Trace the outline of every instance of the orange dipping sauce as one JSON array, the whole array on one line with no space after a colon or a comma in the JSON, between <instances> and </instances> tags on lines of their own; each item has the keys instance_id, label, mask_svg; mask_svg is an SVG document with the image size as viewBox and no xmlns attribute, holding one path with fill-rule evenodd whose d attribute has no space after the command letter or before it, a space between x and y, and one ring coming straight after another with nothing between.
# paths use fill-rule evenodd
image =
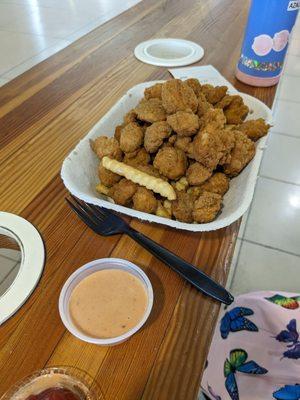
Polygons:
<instances>
[{"instance_id":1,"label":"orange dipping sauce","mask_svg":"<svg viewBox=\"0 0 300 400\"><path fill-rule=\"evenodd\" d=\"M140 279L134 275L123 270L115 269L105 269L93 273L82 280L72 291L69 302L69 307L70 315L74 324L81 332L91 337L98 338L113 338L124 334L137 325L142 319L147 308L148 300L146 289Z\"/></svg>"}]
</instances>

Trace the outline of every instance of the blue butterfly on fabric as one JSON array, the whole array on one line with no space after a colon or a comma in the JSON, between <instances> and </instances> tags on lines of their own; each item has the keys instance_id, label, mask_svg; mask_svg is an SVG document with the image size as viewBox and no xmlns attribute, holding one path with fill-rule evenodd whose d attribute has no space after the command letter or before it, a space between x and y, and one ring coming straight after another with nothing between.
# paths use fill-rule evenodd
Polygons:
<instances>
[{"instance_id":1,"label":"blue butterfly on fabric","mask_svg":"<svg viewBox=\"0 0 300 400\"><path fill-rule=\"evenodd\" d=\"M300 348L299 333L297 332L297 328L296 319L292 319L288 324L286 327L288 329L282 331L276 336L276 340L280 342L287 343L288 350L283 353L283 357L292 359L296 359L300 358Z\"/></svg>"},{"instance_id":2,"label":"blue butterfly on fabric","mask_svg":"<svg viewBox=\"0 0 300 400\"><path fill-rule=\"evenodd\" d=\"M300 385L298 384L294 384L296 385L286 385L273 393L273 397L277 400L299 400L300 398Z\"/></svg>"},{"instance_id":3,"label":"blue butterfly on fabric","mask_svg":"<svg viewBox=\"0 0 300 400\"><path fill-rule=\"evenodd\" d=\"M224 366L225 385L226 389L230 396L232 400L239 400L239 395L237 383L235 377L236 372L241 372L247 374L251 374L258 375L267 374L268 370L260 366L253 360L246 362L248 355L246 351L242 349L235 349L230 352L229 359L226 359Z\"/></svg>"},{"instance_id":4,"label":"blue butterfly on fabric","mask_svg":"<svg viewBox=\"0 0 300 400\"><path fill-rule=\"evenodd\" d=\"M257 326L251 321L244 316L249 316L255 314L250 308L240 307L236 307L231 310L225 313L225 314L221 320L220 330L222 339L226 339L230 332L235 332L239 331L244 330L255 332L259 331L258 330Z\"/></svg>"}]
</instances>

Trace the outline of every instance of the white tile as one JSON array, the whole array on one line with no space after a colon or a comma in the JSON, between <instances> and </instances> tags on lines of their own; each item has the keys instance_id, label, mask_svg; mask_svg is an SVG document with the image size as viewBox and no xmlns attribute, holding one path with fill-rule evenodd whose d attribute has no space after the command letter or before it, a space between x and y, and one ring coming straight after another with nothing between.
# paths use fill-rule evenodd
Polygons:
<instances>
[{"instance_id":1,"label":"white tile","mask_svg":"<svg viewBox=\"0 0 300 400\"><path fill-rule=\"evenodd\" d=\"M41 52L37 55L31 58L11 69L2 76L5 79L9 80L13 79L19 75L30 69L34 66L58 52L69 45L71 42L64 40L57 40L56 44L53 46L51 46Z\"/></svg>"},{"instance_id":2,"label":"white tile","mask_svg":"<svg viewBox=\"0 0 300 400\"><path fill-rule=\"evenodd\" d=\"M260 290L273 290L295 292L299 292L299 276L300 258L296 256L290 255L277 250L269 249L259 245L243 242L231 290L234 295Z\"/></svg>"},{"instance_id":3,"label":"white tile","mask_svg":"<svg viewBox=\"0 0 300 400\"><path fill-rule=\"evenodd\" d=\"M270 134L268 141L267 149L265 150L260 171L260 175L293 183L300 184L300 138L296 138L282 135Z\"/></svg>"},{"instance_id":4,"label":"white tile","mask_svg":"<svg viewBox=\"0 0 300 400\"><path fill-rule=\"evenodd\" d=\"M244 238L259 243L296 254L300 254L300 187L295 185L288 184L264 178L259 178L255 192L254 198L245 230Z\"/></svg>"},{"instance_id":5,"label":"white tile","mask_svg":"<svg viewBox=\"0 0 300 400\"><path fill-rule=\"evenodd\" d=\"M300 56L300 38L296 37L298 38L293 38L290 44L289 43L288 54L298 56Z\"/></svg>"},{"instance_id":6,"label":"white tile","mask_svg":"<svg viewBox=\"0 0 300 400\"><path fill-rule=\"evenodd\" d=\"M283 133L288 135L292 135L296 136L300 138L300 117L299 119L300 111L300 104L286 101L278 99L276 102L274 127L272 132L278 132Z\"/></svg>"},{"instance_id":7,"label":"white tile","mask_svg":"<svg viewBox=\"0 0 300 400\"><path fill-rule=\"evenodd\" d=\"M300 76L300 56L298 56L288 55L285 67L284 73L288 75L296 76Z\"/></svg>"},{"instance_id":8,"label":"white tile","mask_svg":"<svg viewBox=\"0 0 300 400\"><path fill-rule=\"evenodd\" d=\"M60 41L56 39L35 35L24 34L13 32L0 31L0 54L5 55L5 57L1 56L0 61L0 75L2 75L9 70L30 58L36 55L46 48L54 45Z\"/></svg>"},{"instance_id":9,"label":"white tile","mask_svg":"<svg viewBox=\"0 0 300 400\"><path fill-rule=\"evenodd\" d=\"M281 79L281 85L279 89L278 99L279 97L279 99L292 101L300 103L300 76L298 77L290 76L286 76L284 75Z\"/></svg>"},{"instance_id":10,"label":"white tile","mask_svg":"<svg viewBox=\"0 0 300 400\"><path fill-rule=\"evenodd\" d=\"M2 282L14 267L16 265L16 261L9 259L5 257L0 256L0 283Z\"/></svg>"},{"instance_id":11,"label":"white tile","mask_svg":"<svg viewBox=\"0 0 300 400\"><path fill-rule=\"evenodd\" d=\"M240 227L238 234L238 238L242 239L243 237L246 225L248 216L249 214L249 209L242 217L242 219ZM251 208L251 205L250 206Z\"/></svg>"},{"instance_id":12,"label":"white tile","mask_svg":"<svg viewBox=\"0 0 300 400\"><path fill-rule=\"evenodd\" d=\"M239 239L237 239L233 256L230 268L226 285L226 289L227 287L228 289L231 287L233 278L235 274L236 268L240 250L241 245L242 241Z\"/></svg>"},{"instance_id":13,"label":"white tile","mask_svg":"<svg viewBox=\"0 0 300 400\"><path fill-rule=\"evenodd\" d=\"M6 258L10 259L16 262L16 261L20 261L21 257L21 252L18 250L11 249L5 248L1 248L0 251L0 256L2 256Z\"/></svg>"},{"instance_id":14,"label":"white tile","mask_svg":"<svg viewBox=\"0 0 300 400\"><path fill-rule=\"evenodd\" d=\"M9 274L7 275L5 279L0 282L0 296L4 294L6 291L11 285L15 279L19 271L19 264L15 264L15 265Z\"/></svg>"},{"instance_id":15,"label":"white tile","mask_svg":"<svg viewBox=\"0 0 300 400\"><path fill-rule=\"evenodd\" d=\"M8 81L9 83L9 79L8 79L1 77L0 80L0 87L7 83Z\"/></svg>"}]
</instances>

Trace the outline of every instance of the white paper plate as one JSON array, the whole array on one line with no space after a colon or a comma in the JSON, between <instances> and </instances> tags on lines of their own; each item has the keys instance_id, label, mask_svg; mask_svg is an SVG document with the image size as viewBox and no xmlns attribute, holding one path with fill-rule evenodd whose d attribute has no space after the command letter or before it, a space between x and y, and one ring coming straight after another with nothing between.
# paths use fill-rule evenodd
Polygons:
<instances>
[{"instance_id":1,"label":"white paper plate","mask_svg":"<svg viewBox=\"0 0 300 400\"><path fill-rule=\"evenodd\" d=\"M195 43L187 40L172 38L167 38L165 39L155 39L146 41L139 44L134 51L136 58L145 63L158 66L171 67L185 66L199 61L204 56L204 51L202 47Z\"/></svg>"},{"instance_id":2,"label":"white paper plate","mask_svg":"<svg viewBox=\"0 0 300 400\"><path fill-rule=\"evenodd\" d=\"M139 100L143 97L144 89L160 81L153 81L139 84L130 89L92 129L67 157L64 161L62 166L61 175L63 181L67 189L75 196L86 202L108 208L140 219L158 223L181 229L192 231L209 231L219 229L229 225L241 217L247 210L251 202L264 147L266 142L266 137L259 140L256 144L257 150L254 158L242 172L235 178L230 181L230 188L224 197L223 206L222 211L215 221L204 224L190 224L160 217L115 204L107 200L107 198L98 194L95 189L96 184L100 182L97 174L99 161L93 152L90 147L89 140L97 137L101 135L105 135L113 137L115 126L122 123L123 117L129 110L135 107ZM270 109L263 103L257 99L246 94L240 93L244 100L252 112L249 119L264 118L268 123L272 123L272 114Z\"/></svg>"}]
</instances>

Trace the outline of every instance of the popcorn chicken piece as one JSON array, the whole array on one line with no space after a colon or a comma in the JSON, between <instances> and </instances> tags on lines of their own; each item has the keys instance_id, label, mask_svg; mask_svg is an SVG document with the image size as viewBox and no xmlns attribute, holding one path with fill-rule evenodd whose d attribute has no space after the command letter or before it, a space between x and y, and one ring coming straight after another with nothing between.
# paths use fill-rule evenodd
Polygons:
<instances>
[{"instance_id":1,"label":"popcorn chicken piece","mask_svg":"<svg viewBox=\"0 0 300 400\"><path fill-rule=\"evenodd\" d=\"M164 83L162 87L162 102L163 106L168 114L173 114L179 111L191 111L195 113L197 110L198 105L198 101L196 96L192 88L187 84L178 79L173 79Z\"/></svg>"},{"instance_id":2,"label":"popcorn chicken piece","mask_svg":"<svg viewBox=\"0 0 300 400\"><path fill-rule=\"evenodd\" d=\"M201 185L201 190L205 191L218 194L222 196L228 191L229 187L229 179L224 173L218 172L214 174L208 180Z\"/></svg>"},{"instance_id":3,"label":"popcorn chicken piece","mask_svg":"<svg viewBox=\"0 0 300 400\"><path fill-rule=\"evenodd\" d=\"M187 170L186 174L188 183L193 186L202 184L204 182L212 176L212 171L201 164L197 162L191 164Z\"/></svg>"},{"instance_id":4,"label":"popcorn chicken piece","mask_svg":"<svg viewBox=\"0 0 300 400\"><path fill-rule=\"evenodd\" d=\"M123 124L119 125L118 125L115 127L114 138L120 143L121 130L123 129L125 125Z\"/></svg>"},{"instance_id":5,"label":"popcorn chicken piece","mask_svg":"<svg viewBox=\"0 0 300 400\"><path fill-rule=\"evenodd\" d=\"M161 201L158 201L157 204L156 215L161 217L170 219L172 216L171 211L166 208L162 205Z\"/></svg>"},{"instance_id":6,"label":"popcorn chicken piece","mask_svg":"<svg viewBox=\"0 0 300 400\"><path fill-rule=\"evenodd\" d=\"M160 99L156 98L151 98L149 100L145 99L142 99L139 103L135 109L138 119L144 121L152 123L166 120L166 114L165 110L162 105L162 101Z\"/></svg>"},{"instance_id":7,"label":"popcorn chicken piece","mask_svg":"<svg viewBox=\"0 0 300 400\"><path fill-rule=\"evenodd\" d=\"M149 126L146 130L144 140L144 146L147 152L152 153L156 152L163 143L163 140L169 137L172 131L172 130L169 124L165 121L159 121L161 122L156 122Z\"/></svg>"},{"instance_id":8,"label":"popcorn chicken piece","mask_svg":"<svg viewBox=\"0 0 300 400\"><path fill-rule=\"evenodd\" d=\"M123 119L124 123L124 125L126 125L132 122L136 122L137 118L137 114L135 110L134 109L130 110L127 114L126 113Z\"/></svg>"},{"instance_id":9,"label":"popcorn chicken piece","mask_svg":"<svg viewBox=\"0 0 300 400\"><path fill-rule=\"evenodd\" d=\"M192 113L183 111L179 111L176 113L168 116L167 118L167 122L178 135L179 136L191 136L195 134L199 129L199 120L198 116Z\"/></svg>"},{"instance_id":10,"label":"popcorn chicken piece","mask_svg":"<svg viewBox=\"0 0 300 400\"><path fill-rule=\"evenodd\" d=\"M110 138L106 136L100 136L94 140L90 140L90 145L92 149L97 155L100 159L101 159L106 156L117 160L121 160L122 158L122 152L119 145L118 141L114 138Z\"/></svg>"},{"instance_id":11,"label":"popcorn chicken piece","mask_svg":"<svg viewBox=\"0 0 300 400\"><path fill-rule=\"evenodd\" d=\"M187 193L191 195L195 200L199 197L202 192L203 192L202 185L200 186L192 186L187 189Z\"/></svg>"},{"instance_id":12,"label":"popcorn chicken piece","mask_svg":"<svg viewBox=\"0 0 300 400\"><path fill-rule=\"evenodd\" d=\"M200 195L193 205L193 209L192 214L194 221L198 223L207 223L213 221L217 216L221 208L222 202L222 196L218 194L204 191Z\"/></svg>"},{"instance_id":13,"label":"popcorn chicken piece","mask_svg":"<svg viewBox=\"0 0 300 400\"><path fill-rule=\"evenodd\" d=\"M133 196L133 208L139 211L145 212L150 214L155 212L157 208L157 200L154 195L152 191L146 188L142 187L138 187L134 195Z\"/></svg>"},{"instance_id":14,"label":"popcorn chicken piece","mask_svg":"<svg viewBox=\"0 0 300 400\"><path fill-rule=\"evenodd\" d=\"M151 98L156 98L161 99L162 85L164 84L160 83L157 83L144 90L144 97L148 100Z\"/></svg>"},{"instance_id":15,"label":"popcorn chicken piece","mask_svg":"<svg viewBox=\"0 0 300 400\"><path fill-rule=\"evenodd\" d=\"M201 130L218 130L224 128L226 122L226 118L223 112L223 111L224 110L211 108L212 109L208 109L206 113L200 118L200 124Z\"/></svg>"},{"instance_id":16,"label":"popcorn chicken piece","mask_svg":"<svg viewBox=\"0 0 300 400\"><path fill-rule=\"evenodd\" d=\"M198 103L197 114L200 119L208 110L213 108L212 104L208 102L204 94L204 93L200 92L198 96Z\"/></svg>"},{"instance_id":17,"label":"popcorn chicken piece","mask_svg":"<svg viewBox=\"0 0 300 400\"><path fill-rule=\"evenodd\" d=\"M224 173L232 177L238 175L242 170L251 160L255 154L255 145L253 141L251 141L245 133L238 131L233 131L235 138L235 143L233 148L231 152L231 158L230 162L223 165Z\"/></svg>"},{"instance_id":18,"label":"popcorn chicken piece","mask_svg":"<svg viewBox=\"0 0 300 400\"><path fill-rule=\"evenodd\" d=\"M122 177L119 175L112 172L108 170L102 165L102 161L101 161L98 168L98 175L101 183L107 187L109 187L108 188L112 186L116 183L120 181Z\"/></svg>"},{"instance_id":19,"label":"popcorn chicken piece","mask_svg":"<svg viewBox=\"0 0 300 400\"><path fill-rule=\"evenodd\" d=\"M176 180L185 174L186 169L187 165L187 161L185 153L181 150L173 147L165 147L160 149L156 155L153 163L154 167L158 169L161 174L172 180Z\"/></svg>"},{"instance_id":20,"label":"popcorn chicken piece","mask_svg":"<svg viewBox=\"0 0 300 400\"><path fill-rule=\"evenodd\" d=\"M222 143L221 153L222 155L219 161L220 166L226 164L224 163L229 163L231 159L231 151L233 148L235 144L235 137L232 129L231 129L226 128L219 131L219 135Z\"/></svg>"},{"instance_id":21,"label":"popcorn chicken piece","mask_svg":"<svg viewBox=\"0 0 300 400\"><path fill-rule=\"evenodd\" d=\"M193 197L189 194L183 191L179 191L178 193L177 191L177 199L173 201L172 202L172 213L178 221L189 223L193 222L193 217L192 212L193 214L194 201Z\"/></svg>"},{"instance_id":22,"label":"popcorn chicken piece","mask_svg":"<svg viewBox=\"0 0 300 400\"><path fill-rule=\"evenodd\" d=\"M123 160L124 162L125 163L132 166L136 166L145 165L149 164L150 160L150 156L144 148L142 148L132 153L126 153Z\"/></svg>"},{"instance_id":23,"label":"popcorn chicken piece","mask_svg":"<svg viewBox=\"0 0 300 400\"><path fill-rule=\"evenodd\" d=\"M184 81L188 86L192 88L197 98L199 96L202 90L202 87L198 79L194 78L190 78Z\"/></svg>"},{"instance_id":24,"label":"popcorn chicken piece","mask_svg":"<svg viewBox=\"0 0 300 400\"><path fill-rule=\"evenodd\" d=\"M217 103L216 106L218 108L223 108L224 113L227 121L227 124L241 124L249 113L249 108L245 105L241 96L237 95L228 95L223 98L221 102Z\"/></svg>"},{"instance_id":25,"label":"popcorn chicken piece","mask_svg":"<svg viewBox=\"0 0 300 400\"><path fill-rule=\"evenodd\" d=\"M172 145L174 145L176 141L177 137L177 135L175 134L173 135L171 135L168 140L168 142Z\"/></svg>"},{"instance_id":26,"label":"popcorn chicken piece","mask_svg":"<svg viewBox=\"0 0 300 400\"><path fill-rule=\"evenodd\" d=\"M208 102L214 105L215 104L221 101L221 99L225 96L228 89L228 87L224 86L217 86L215 87L209 84L205 84L204 86L203 84L201 88Z\"/></svg>"},{"instance_id":27,"label":"popcorn chicken piece","mask_svg":"<svg viewBox=\"0 0 300 400\"><path fill-rule=\"evenodd\" d=\"M180 149L185 152L186 152L189 157L190 148L190 145L192 141L192 138L190 137L177 137L177 138L174 144L174 147Z\"/></svg>"},{"instance_id":28,"label":"popcorn chicken piece","mask_svg":"<svg viewBox=\"0 0 300 400\"><path fill-rule=\"evenodd\" d=\"M215 104L215 108L218 108L223 109L229 106L232 100L232 97L234 96L226 94L220 101Z\"/></svg>"},{"instance_id":29,"label":"popcorn chicken piece","mask_svg":"<svg viewBox=\"0 0 300 400\"><path fill-rule=\"evenodd\" d=\"M271 125L267 124L263 118L258 118L260 119L253 120L249 120L244 122L236 128L247 135L251 140L256 141L260 138L266 135L267 135L268 131L271 126Z\"/></svg>"},{"instance_id":30,"label":"popcorn chicken piece","mask_svg":"<svg viewBox=\"0 0 300 400\"><path fill-rule=\"evenodd\" d=\"M139 148L142 144L144 135L143 131L139 125L134 122L130 122L121 130L120 141L120 149L127 153L129 152L133 152Z\"/></svg>"},{"instance_id":31,"label":"popcorn chicken piece","mask_svg":"<svg viewBox=\"0 0 300 400\"><path fill-rule=\"evenodd\" d=\"M195 159L200 163L210 170L214 170L217 166L222 155L221 151L223 147L222 140L221 142L220 136L217 132L213 132L205 130L206 131L200 131L196 136L192 144L192 153Z\"/></svg>"},{"instance_id":32,"label":"popcorn chicken piece","mask_svg":"<svg viewBox=\"0 0 300 400\"><path fill-rule=\"evenodd\" d=\"M176 182L175 181L174 186L177 191L186 191L187 187L188 189L189 184L187 179L185 176L181 178Z\"/></svg>"},{"instance_id":33,"label":"popcorn chicken piece","mask_svg":"<svg viewBox=\"0 0 300 400\"><path fill-rule=\"evenodd\" d=\"M117 204L125 206L130 204L132 200L132 198L136 191L138 186L133 182L127 179L123 178L109 189L108 196L112 198Z\"/></svg>"}]
</instances>

